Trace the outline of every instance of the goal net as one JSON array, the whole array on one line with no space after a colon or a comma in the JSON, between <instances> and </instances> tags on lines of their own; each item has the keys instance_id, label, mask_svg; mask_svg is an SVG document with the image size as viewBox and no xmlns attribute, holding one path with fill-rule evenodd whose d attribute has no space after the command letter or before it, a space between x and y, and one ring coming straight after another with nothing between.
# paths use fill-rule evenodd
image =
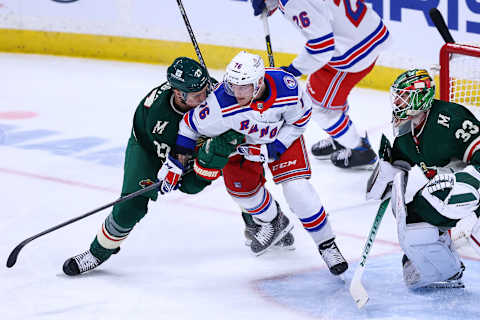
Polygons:
<instances>
[{"instance_id":1,"label":"goal net","mask_svg":"<svg viewBox=\"0 0 480 320\"><path fill-rule=\"evenodd\" d=\"M447 101L454 102L467 106L480 106L480 46L474 45L448 43L441 48L440 55L440 99Z\"/></svg>"}]
</instances>

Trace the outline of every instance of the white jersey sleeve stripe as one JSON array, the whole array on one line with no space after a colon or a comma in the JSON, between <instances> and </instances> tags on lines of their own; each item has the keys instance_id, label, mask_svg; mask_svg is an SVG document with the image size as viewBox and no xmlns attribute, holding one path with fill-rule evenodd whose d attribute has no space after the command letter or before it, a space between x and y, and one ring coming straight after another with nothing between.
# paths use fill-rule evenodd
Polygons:
<instances>
[{"instance_id":1,"label":"white jersey sleeve stripe","mask_svg":"<svg viewBox=\"0 0 480 320\"><path fill-rule=\"evenodd\" d=\"M379 26L373 32L360 42L349 50L342 56L333 57L329 63L329 65L337 69L346 69L351 67L357 63L365 57L379 45L385 41L389 36L389 32L381 20Z\"/></svg>"},{"instance_id":2,"label":"white jersey sleeve stripe","mask_svg":"<svg viewBox=\"0 0 480 320\"><path fill-rule=\"evenodd\" d=\"M463 161L466 163L469 163L473 155L476 151L480 149L480 137L477 137L476 139L472 141L468 147L467 147L463 157Z\"/></svg>"}]
</instances>

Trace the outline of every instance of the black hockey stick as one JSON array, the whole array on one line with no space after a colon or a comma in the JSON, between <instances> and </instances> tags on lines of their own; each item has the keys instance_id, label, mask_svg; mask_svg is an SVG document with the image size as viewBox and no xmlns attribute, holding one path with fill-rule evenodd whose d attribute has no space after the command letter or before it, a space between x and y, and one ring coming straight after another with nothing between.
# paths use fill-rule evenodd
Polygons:
<instances>
[{"instance_id":1,"label":"black hockey stick","mask_svg":"<svg viewBox=\"0 0 480 320\"><path fill-rule=\"evenodd\" d=\"M184 8L183 4L181 0L177 0L177 2L179 9L184 21L196 53L201 65L205 68L207 74L209 87L210 91L213 87L212 82L202 55L194 34Z\"/></svg>"},{"instance_id":2,"label":"black hockey stick","mask_svg":"<svg viewBox=\"0 0 480 320\"><path fill-rule=\"evenodd\" d=\"M264 28L266 45L268 58L269 58L269 63L270 67L274 67L275 66L273 52L271 42L269 27L267 14L265 10L261 16L263 23Z\"/></svg>"},{"instance_id":3,"label":"black hockey stick","mask_svg":"<svg viewBox=\"0 0 480 320\"><path fill-rule=\"evenodd\" d=\"M116 200L84 214L60 224L43 231L31 237L26 239L16 246L10 254L7 260L6 267L10 268L15 265L18 256L23 247L32 241L42 236L68 225L85 218L105 209L120 203L138 196L152 190L160 188L162 181L160 181L142 189L135 192L119 198Z\"/></svg>"},{"instance_id":4,"label":"black hockey stick","mask_svg":"<svg viewBox=\"0 0 480 320\"><path fill-rule=\"evenodd\" d=\"M432 8L429 12L429 15L438 31L446 43L455 43L455 42L450 32L440 11L436 8Z\"/></svg>"}]
</instances>

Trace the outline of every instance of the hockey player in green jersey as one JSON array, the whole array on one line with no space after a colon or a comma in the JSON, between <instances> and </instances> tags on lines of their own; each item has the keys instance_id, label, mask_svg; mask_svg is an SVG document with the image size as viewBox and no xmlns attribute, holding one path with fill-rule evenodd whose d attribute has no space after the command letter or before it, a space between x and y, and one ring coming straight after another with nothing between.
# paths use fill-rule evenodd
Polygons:
<instances>
[{"instance_id":1,"label":"hockey player in green jersey","mask_svg":"<svg viewBox=\"0 0 480 320\"><path fill-rule=\"evenodd\" d=\"M403 73L397 78L391 87L394 139L392 148L386 136L382 136L380 147L380 160L367 185L367 199L385 199L392 196L392 210L396 218L399 243L405 254L402 260L404 281L408 287L414 289L422 287L463 287L462 276L465 268L454 248L448 230L455 226L462 218L473 217L477 221L480 213L479 207L480 171L480 122L468 109L461 105L434 99L435 85L426 70L414 69ZM414 165L419 166L429 182L417 191L412 200L406 204L404 195L409 170ZM473 248L479 252L480 224L477 222L469 238ZM454 160L461 160L464 164L464 169L455 172L448 169Z\"/></svg>"},{"instance_id":2,"label":"hockey player in green jersey","mask_svg":"<svg viewBox=\"0 0 480 320\"><path fill-rule=\"evenodd\" d=\"M178 176L166 177L164 181L171 179L177 180L181 177L179 188L182 192L191 194L200 192L216 178L220 175L220 171L228 161L228 156L235 151L237 145L243 142L243 135L231 130L217 137L207 140L204 145L200 147L196 161L201 164L201 173L188 167L191 162L186 159L181 163L169 154L175 153L172 149L175 145L179 124L184 114L204 101L208 93L209 82L206 70L197 62L187 57L179 57L167 69L167 82L153 89L142 99L135 112L132 131L128 143L125 155L123 184L121 195L124 196L156 182L159 170L164 162L174 161L174 165L182 168ZM108 215L90 246L89 250L66 260L63 266L63 271L68 275L77 275L93 269L105 261L113 254L118 252L121 244L129 234L133 228L146 214L149 200L155 201L158 195L157 191L152 191L114 206L112 212Z\"/></svg>"}]
</instances>

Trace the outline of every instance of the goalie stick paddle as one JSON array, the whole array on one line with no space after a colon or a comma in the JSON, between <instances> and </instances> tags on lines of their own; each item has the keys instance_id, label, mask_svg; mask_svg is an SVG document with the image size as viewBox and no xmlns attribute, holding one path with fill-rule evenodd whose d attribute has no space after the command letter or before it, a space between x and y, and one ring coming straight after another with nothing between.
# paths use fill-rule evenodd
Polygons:
<instances>
[{"instance_id":1,"label":"goalie stick paddle","mask_svg":"<svg viewBox=\"0 0 480 320\"><path fill-rule=\"evenodd\" d=\"M205 68L207 74L209 89L212 90L213 88L212 81L202 55L194 34L188 18L185 9L181 0L177 0L177 3L181 14L188 32L196 53L201 65Z\"/></svg>"},{"instance_id":2,"label":"goalie stick paddle","mask_svg":"<svg viewBox=\"0 0 480 320\"><path fill-rule=\"evenodd\" d=\"M85 218L105 209L125 201L133 198L150 191L159 188L162 182L160 181L145 188L119 198L116 200L84 214L60 224L43 231L31 237L26 239L16 246L13 250L8 257L6 267L10 268L14 266L17 260L19 254L23 247L32 241L42 236L47 234L80 220Z\"/></svg>"},{"instance_id":3,"label":"goalie stick paddle","mask_svg":"<svg viewBox=\"0 0 480 320\"><path fill-rule=\"evenodd\" d=\"M267 14L266 10L262 13L261 17L263 24L264 28L266 45L270 68L275 66L273 52L271 42L269 27Z\"/></svg>"},{"instance_id":4,"label":"goalie stick paddle","mask_svg":"<svg viewBox=\"0 0 480 320\"><path fill-rule=\"evenodd\" d=\"M369 253L372 246L377 233L378 229L389 203L390 198L386 198L388 199L383 200L379 207L372 226L364 248L362 253L362 257L360 263L356 269L349 288L350 293L359 309L363 307L367 303L369 299L368 294L365 289L361 281L362 276L365 269L366 261Z\"/></svg>"},{"instance_id":5,"label":"goalie stick paddle","mask_svg":"<svg viewBox=\"0 0 480 320\"><path fill-rule=\"evenodd\" d=\"M429 12L429 15L438 31L446 43L455 43L455 42L450 32L440 11L436 8L432 8Z\"/></svg>"}]
</instances>

